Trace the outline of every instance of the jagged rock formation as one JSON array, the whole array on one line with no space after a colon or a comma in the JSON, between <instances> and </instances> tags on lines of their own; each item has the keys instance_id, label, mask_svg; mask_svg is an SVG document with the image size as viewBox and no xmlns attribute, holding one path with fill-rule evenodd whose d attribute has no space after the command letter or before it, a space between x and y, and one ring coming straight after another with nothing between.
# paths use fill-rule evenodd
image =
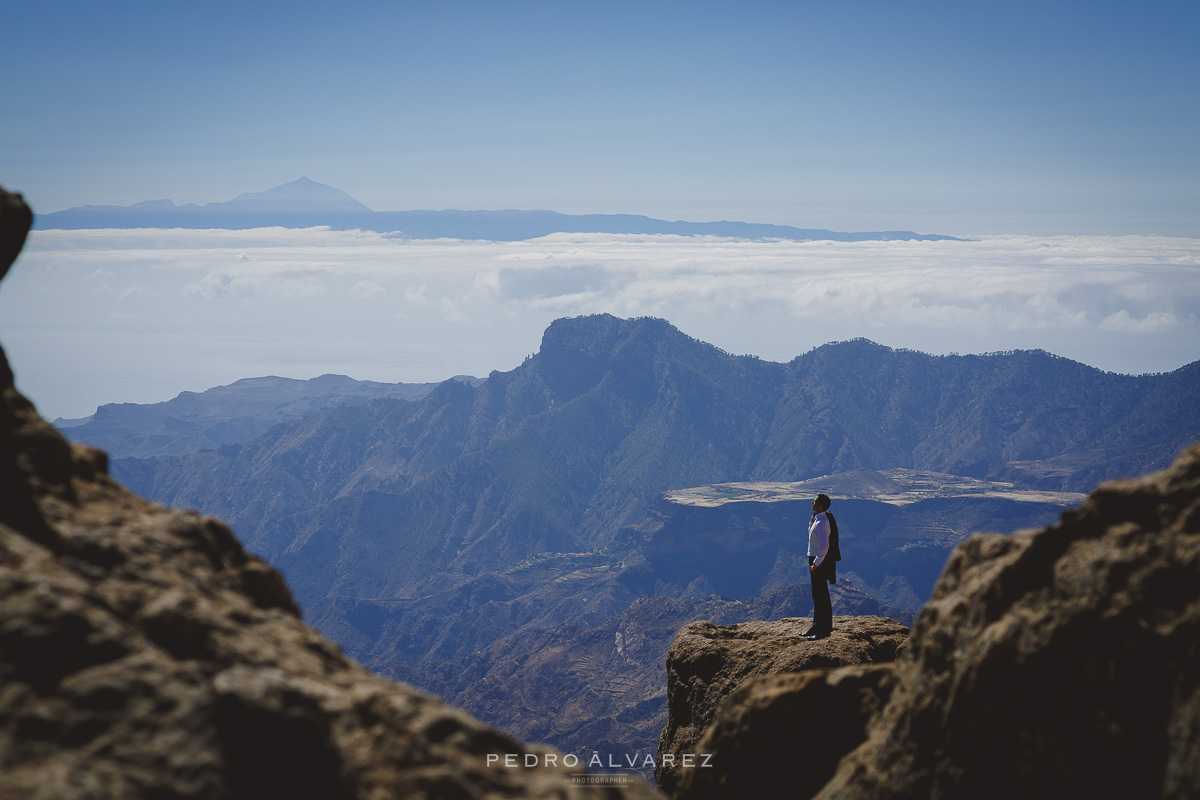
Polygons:
<instances>
[{"instance_id":1,"label":"jagged rock formation","mask_svg":"<svg viewBox=\"0 0 1200 800\"><path fill-rule=\"evenodd\" d=\"M679 631L667 655L668 719L660 737L655 778L660 790L675 793L692 772L702 772L709 777L714 766L701 770L680 769L684 754L699 752L697 745L716 716L719 704L747 680L759 676L815 669L892 662L907 643L909 630L893 620L872 616L836 616L832 637L811 642L801 636L812 623L809 618L793 618L772 622L754 621L722 627L706 621L689 624ZM787 727L801 728L802 720L787 720ZM784 762L794 768L794 758ZM780 733L772 727L772 737Z\"/></svg>"},{"instance_id":2,"label":"jagged rock formation","mask_svg":"<svg viewBox=\"0 0 1200 800\"><path fill-rule=\"evenodd\" d=\"M14 388L11 370L0 352L0 696L0 797L64 800L105 797L265 798L506 797L610 796L614 790L571 785L567 767L547 765L547 751L526 747L430 697L371 675L304 624L281 575L243 550L224 523L155 505L128 493L108 476L103 452L67 443ZM29 212L13 196L0 195L0 249L14 256L29 224ZM538 757L538 768L505 768L504 755ZM644 785L624 787L633 798L653 796Z\"/></svg>"},{"instance_id":3,"label":"jagged rock formation","mask_svg":"<svg viewBox=\"0 0 1200 800\"><path fill-rule=\"evenodd\" d=\"M787 786L789 796L822 798L999 797L1142 797L1187 798L1200 796L1200 445L1193 445L1167 470L1141 479L1104 484L1056 524L1040 531L977 535L956 550L913 630L910 642L893 665L771 676L728 693L696 750L713 752L720 769L693 772L684 786L666 786L683 798L745 797L763 786ZM680 711L712 707L707 695ZM709 670L728 667L718 658Z\"/></svg>"}]
</instances>

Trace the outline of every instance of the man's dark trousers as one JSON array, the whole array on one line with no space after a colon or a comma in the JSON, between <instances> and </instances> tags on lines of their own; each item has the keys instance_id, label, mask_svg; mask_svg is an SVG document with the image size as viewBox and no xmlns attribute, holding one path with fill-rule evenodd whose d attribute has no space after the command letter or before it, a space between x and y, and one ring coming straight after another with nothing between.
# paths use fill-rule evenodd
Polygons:
<instances>
[{"instance_id":1,"label":"man's dark trousers","mask_svg":"<svg viewBox=\"0 0 1200 800\"><path fill-rule=\"evenodd\" d=\"M811 583L811 591L814 609L812 630L814 634L827 635L832 631L832 611L829 590L827 566L829 562L828 557L815 572L810 573ZM815 562L815 557L809 556L810 566Z\"/></svg>"}]
</instances>

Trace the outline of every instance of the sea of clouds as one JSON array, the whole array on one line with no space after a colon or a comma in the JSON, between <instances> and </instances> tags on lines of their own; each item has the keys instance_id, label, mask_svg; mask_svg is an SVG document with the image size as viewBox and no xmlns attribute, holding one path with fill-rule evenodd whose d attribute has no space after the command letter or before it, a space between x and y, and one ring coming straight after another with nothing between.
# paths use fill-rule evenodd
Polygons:
<instances>
[{"instance_id":1,"label":"sea of clouds","mask_svg":"<svg viewBox=\"0 0 1200 800\"><path fill-rule=\"evenodd\" d=\"M542 332L554 318L596 313L665 318L688 334L731 351L783 362L828 341L865 337L885 345L941 354L1039 348L1110 371L1133 373L1169 371L1200 358L1200 240L1183 238L986 236L963 242L757 242L704 237L560 234L518 243L410 239L372 232L270 229L251 230L149 230L35 231L0 291L0 336L21 388L47 417L83 417L108 402L155 402L243 378L271 374L305 379L329 372L388 382L419 382L511 369L538 349Z\"/></svg>"}]
</instances>

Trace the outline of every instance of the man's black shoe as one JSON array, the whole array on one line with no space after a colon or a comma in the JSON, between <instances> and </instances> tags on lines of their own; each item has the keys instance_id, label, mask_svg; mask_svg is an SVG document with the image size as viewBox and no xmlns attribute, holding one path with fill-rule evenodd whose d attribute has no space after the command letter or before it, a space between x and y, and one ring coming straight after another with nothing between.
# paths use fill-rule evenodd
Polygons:
<instances>
[{"instance_id":1,"label":"man's black shoe","mask_svg":"<svg viewBox=\"0 0 1200 800\"><path fill-rule=\"evenodd\" d=\"M811 627L800 635L803 637L809 637L815 633L815 628Z\"/></svg>"},{"instance_id":2,"label":"man's black shoe","mask_svg":"<svg viewBox=\"0 0 1200 800\"><path fill-rule=\"evenodd\" d=\"M830 632L814 632L805 636L806 639L810 640L814 640L826 638L830 637Z\"/></svg>"}]
</instances>

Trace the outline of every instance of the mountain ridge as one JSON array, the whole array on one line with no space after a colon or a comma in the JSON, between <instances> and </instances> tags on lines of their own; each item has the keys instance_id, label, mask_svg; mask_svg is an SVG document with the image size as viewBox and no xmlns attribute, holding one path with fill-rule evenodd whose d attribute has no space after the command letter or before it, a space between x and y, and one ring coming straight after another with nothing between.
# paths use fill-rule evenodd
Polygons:
<instances>
[{"instance_id":1,"label":"mountain ridge","mask_svg":"<svg viewBox=\"0 0 1200 800\"><path fill-rule=\"evenodd\" d=\"M301 603L319 624L341 625L340 596L368 598L427 595L466 583L471 575L513 567L542 552L575 553L634 550L652 534L639 528L664 490L737 480L793 481L862 469L905 467L993 481L1032 476L1040 489L1074 491L1084 482L1160 467L1200 433L1200 370L1186 369L1158 377L1115 376L1063 359L1012 357L935 357L854 343L821 347L784 365L730 354L693 339L665 321L600 316L558 320L547 329L540 352L510 372L493 372L479 387L444 382L417 404L384 399L351 408L330 408L279 426L269 436L183 456L113 460L113 472L138 491L161 502L197 507L229 519L249 546L289 574ZM1070 452L1078 463L1055 474L1042 463ZM614 579L605 591L628 592ZM320 563L337 565L333 573L314 569Z\"/></svg>"},{"instance_id":2,"label":"mountain ridge","mask_svg":"<svg viewBox=\"0 0 1200 800\"><path fill-rule=\"evenodd\" d=\"M106 205L81 206L36 216L36 229L151 228L210 228L243 229L262 227L300 228L326 226L336 230L360 229L386 233L400 232L413 239L445 238L520 241L558 233L587 233L705 235L753 239L861 241L886 240L958 241L954 237L905 231L843 232L771 224L728 221L707 222L667 221L636 214L593 214L571 215L545 210L417 210L386 212L374 211L341 190L304 177L261 192L242 193L230 201L179 205L170 200L145 201L128 206Z\"/></svg>"},{"instance_id":3,"label":"mountain ridge","mask_svg":"<svg viewBox=\"0 0 1200 800\"><path fill-rule=\"evenodd\" d=\"M130 456L175 455L254 439L275 425L332 406L362 404L383 397L417 401L431 392L439 383L407 384L356 380L342 375L327 374L306 380L269 376L246 378L199 392L186 391L169 400L151 404L114 403L101 405L92 416L79 419L56 419L54 423L67 439L103 448L114 458ZM479 379L460 375L448 379L478 384Z\"/></svg>"},{"instance_id":4,"label":"mountain ridge","mask_svg":"<svg viewBox=\"0 0 1200 800\"><path fill-rule=\"evenodd\" d=\"M1163 422L1136 420L1150 414L1160 393L1144 390L1150 382L1192 397L1200 370L1190 366L1162 376L1116 376L1064 359L921 355L858 342L822 346L785 364L729 354L695 340L660 319L624 321L608 316L557 320L547 330L539 354L508 373L494 373L478 388L443 384L433 391L407 423L425 425L433 413L453 426L442 429L464 456L520 433L521 427L562 418L535 436L542 440L552 429L570 438L608 418L624 429L633 422L630 413L674 414L670 408L654 406L657 393L674 399L681 391L690 397L683 410L701 429L673 439L673 460L696 435L706 442L718 430L732 427L726 440L742 466L736 480L798 480L879 463L980 478L989 469L991 478L1003 480L1012 460L1027 463L1095 444L1130 444L1117 423L1132 414L1143 444L1181 450L1186 434L1163 437ZM620 464L636 475L646 471L653 441L662 441L662 432L644 424L642 431L628 430L633 439L612 453L603 471L611 472ZM934 386L939 369L950 374L933 409L922 409L903 397ZM1080 415L1080 396L1101 386L1114 395L1108 409ZM801 429L808 429L816 462L804 467L788 461ZM1032 376L1042 381L1047 411L1021 410ZM997 440L991 443L940 430L948 424L981 428ZM610 398L615 414L591 415L595 392ZM713 470L714 480L690 480L677 486L722 482L726 470ZM395 419L395 409L373 403L375 417ZM873 415L876 420L870 435L854 422ZM845 419L833 434L820 430L837 416ZM955 457L939 456L936 448L948 446L963 452ZM914 425L903 412L922 412L925 419ZM902 442L894 447L879 443L889 439L892 428ZM995 380L1003 385L1001 392L983 392ZM1037 366L1066 369L1052 377ZM952 405L962 399L971 401L965 410ZM748 468L750 460L759 462L758 475ZM936 446L922 440L952 438ZM830 392L837 394L838 408L831 407ZM673 354L661 361L656 349ZM835 447L829 436L844 436ZM1007 436L1018 443L1000 445Z\"/></svg>"}]
</instances>

